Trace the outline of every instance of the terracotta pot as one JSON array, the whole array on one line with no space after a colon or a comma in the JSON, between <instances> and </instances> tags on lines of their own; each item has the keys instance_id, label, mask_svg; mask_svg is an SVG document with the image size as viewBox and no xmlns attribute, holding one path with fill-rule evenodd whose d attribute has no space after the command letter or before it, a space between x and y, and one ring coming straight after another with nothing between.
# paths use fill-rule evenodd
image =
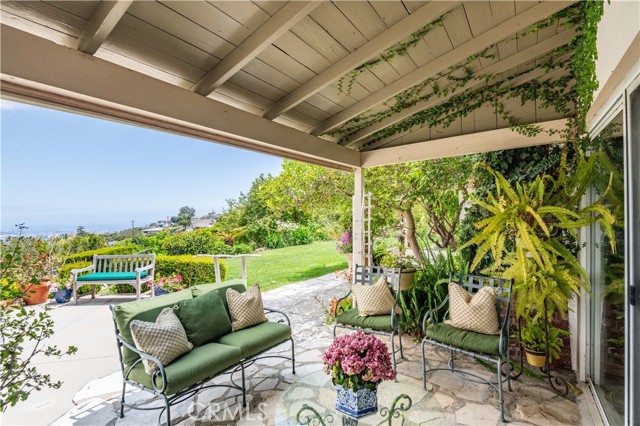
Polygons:
<instances>
[{"instance_id":1,"label":"terracotta pot","mask_svg":"<svg viewBox=\"0 0 640 426\"><path fill-rule=\"evenodd\" d=\"M413 285L414 276L416 272L416 268L406 268L408 269L403 269L401 272L400 283L400 287L401 291L405 291L410 289Z\"/></svg>"},{"instance_id":2,"label":"terracotta pot","mask_svg":"<svg viewBox=\"0 0 640 426\"><path fill-rule=\"evenodd\" d=\"M38 284L32 285L21 285L21 290L24 294L23 298L24 302L28 305L36 305L44 303L48 300L48 296L51 285L51 281L43 281Z\"/></svg>"},{"instance_id":3,"label":"terracotta pot","mask_svg":"<svg viewBox=\"0 0 640 426\"><path fill-rule=\"evenodd\" d=\"M345 253L345 255L347 258L348 265L348 269L351 270L353 269L353 253Z\"/></svg>"},{"instance_id":4,"label":"terracotta pot","mask_svg":"<svg viewBox=\"0 0 640 426\"><path fill-rule=\"evenodd\" d=\"M545 366L545 360L546 352L532 351L524 347L527 360L528 363L532 366L540 368Z\"/></svg>"}]
</instances>

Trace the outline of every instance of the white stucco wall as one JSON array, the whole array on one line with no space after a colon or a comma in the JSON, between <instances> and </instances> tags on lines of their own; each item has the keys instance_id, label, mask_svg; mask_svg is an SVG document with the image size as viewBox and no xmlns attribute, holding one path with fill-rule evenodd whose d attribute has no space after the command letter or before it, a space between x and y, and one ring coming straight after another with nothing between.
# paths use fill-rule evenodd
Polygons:
<instances>
[{"instance_id":1,"label":"white stucco wall","mask_svg":"<svg viewBox=\"0 0 640 426\"><path fill-rule=\"evenodd\" d=\"M600 83L599 88L596 92L594 98L596 98L607 82L609 78L636 36L640 31L640 0L611 0L610 3L605 0L604 9L604 15L599 25L598 32L597 46L598 50L598 60L596 66L596 71L598 79ZM640 51L637 51L637 57L640 57Z\"/></svg>"}]
</instances>

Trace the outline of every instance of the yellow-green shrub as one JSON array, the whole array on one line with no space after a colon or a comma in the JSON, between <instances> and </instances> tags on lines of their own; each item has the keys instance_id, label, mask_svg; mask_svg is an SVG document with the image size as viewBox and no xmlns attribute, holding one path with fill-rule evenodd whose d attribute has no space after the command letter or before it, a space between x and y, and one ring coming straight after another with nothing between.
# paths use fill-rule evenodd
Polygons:
<instances>
[{"instance_id":1,"label":"yellow-green shrub","mask_svg":"<svg viewBox=\"0 0 640 426\"><path fill-rule=\"evenodd\" d=\"M181 275L184 283L188 286L215 282L215 271L213 259L206 257L194 257L190 255L171 256L167 255L156 255L156 277L164 277L176 274ZM221 279L224 280L227 269L225 262L220 259L220 267Z\"/></svg>"}]
</instances>

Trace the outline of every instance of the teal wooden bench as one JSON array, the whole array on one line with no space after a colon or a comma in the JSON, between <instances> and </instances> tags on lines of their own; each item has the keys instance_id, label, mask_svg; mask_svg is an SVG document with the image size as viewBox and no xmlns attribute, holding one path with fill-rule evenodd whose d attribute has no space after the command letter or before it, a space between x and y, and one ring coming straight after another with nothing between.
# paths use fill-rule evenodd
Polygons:
<instances>
[{"instance_id":1,"label":"teal wooden bench","mask_svg":"<svg viewBox=\"0 0 640 426\"><path fill-rule=\"evenodd\" d=\"M71 270L71 277L73 285L73 301L77 306L78 300L77 287L83 285L92 285L91 298L95 299L95 291L96 285L102 285L125 284L133 285L136 289L136 299L140 300L141 291L142 285L153 281L155 269L155 254L131 254L129 255L94 255L93 260L93 264L84 268L76 269Z\"/></svg>"}]
</instances>

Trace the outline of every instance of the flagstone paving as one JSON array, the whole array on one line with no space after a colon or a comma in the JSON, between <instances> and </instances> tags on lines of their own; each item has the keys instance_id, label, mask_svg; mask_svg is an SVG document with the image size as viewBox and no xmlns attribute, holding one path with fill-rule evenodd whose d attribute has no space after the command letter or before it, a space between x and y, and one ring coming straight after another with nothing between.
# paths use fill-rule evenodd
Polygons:
<instances>
[{"instance_id":1,"label":"flagstone paving","mask_svg":"<svg viewBox=\"0 0 640 426\"><path fill-rule=\"evenodd\" d=\"M292 374L290 361L275 358L259 360L246 369L248 409L242 410L240 391L223 388L213 388L205 390L172 408L173 423L181 426L202 425L277 425L276 408L284 392L298 379L322 370L322 354L332 341L332 327L325 323L325 311L319 300L327 306L333 296L343 294L346 284L329 275L279 288L262 294L265 306L287 312L291 320L296 348L296 375ZM498 425L498 407L497 392L491 387L466 381L449 372L439 371L430 374L426 391L420 385L422 380L420 346L409 337L404 338L406 359L398 364L398 372L410 382L417 383L415 392L433 399L431 403L439 411L447 424ZM513 385L513 392L507 392L505 386L506 417L512 425L595 424L600 421L589 416L589 411L578 406L588 395L560 397L548 389L545 383L522 375ZM59 425L129 425L154 424L157 420L157 412L126 409L124 418L118 418L121 375L119 371L108 376L88 383L74 398L75 407L52 424ZM140 407L152 407L160 403L147 392L129 388L126 401ZM456 366L472 370L482 377L492 377L493 373L468 357L460 356L456 360ZM427 357L432 366L446 367L449 353L443 350L428 349ZM283 353L290 351L287 343L270 352ZM213 379L212 383L223 383L229 380L228 374ZM317 396L307 393L313 390L300 390L302 397L312 400ZM436 414L423 418L423 424L432 424Z\"/></svg>"}]
</instances>

